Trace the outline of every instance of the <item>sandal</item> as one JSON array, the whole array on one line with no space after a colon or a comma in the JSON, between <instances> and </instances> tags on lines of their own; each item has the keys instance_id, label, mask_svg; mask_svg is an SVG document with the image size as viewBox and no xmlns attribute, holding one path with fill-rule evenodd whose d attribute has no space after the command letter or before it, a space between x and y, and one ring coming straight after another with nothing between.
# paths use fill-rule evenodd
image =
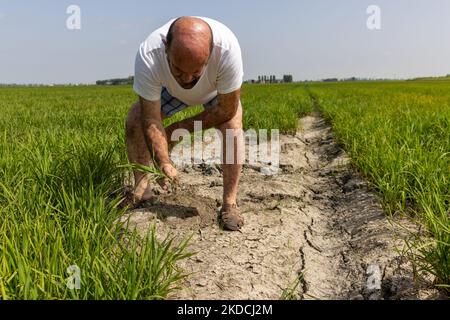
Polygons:
<instances>
[{"instance_id":1,"label":"sandal","mask_svg":"<svg viewBox=\"0 0 450 320\"><path fill-rule=\"evenodd\" d=\"M240 213L240 211L236 204L224 204L221 209L219 215L220 224L223 229L233 231L238 231L244 224L244 220Z\"/></svg>"}]
</instances>

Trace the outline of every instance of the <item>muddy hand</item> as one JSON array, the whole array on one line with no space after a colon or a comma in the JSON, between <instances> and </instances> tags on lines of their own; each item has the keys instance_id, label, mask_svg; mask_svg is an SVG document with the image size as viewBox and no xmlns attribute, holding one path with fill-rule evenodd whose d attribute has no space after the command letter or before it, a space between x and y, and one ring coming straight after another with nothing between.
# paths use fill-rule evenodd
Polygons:
<instances>
[{"instance_id":1,"label":"muddy hand","mask_svg":"<svg viewBox=\"0 0 450 320\"><path fill-rule=\"evenodd\" d=\"M172 164L168 163L166 164L162 164L160 168L166 177L161 178L157 180L158 183L164 191L169 191L170 186L172 190L175 190L178 184L178 180L177 171L173 166Z\"/></svg>"}]
</instances>

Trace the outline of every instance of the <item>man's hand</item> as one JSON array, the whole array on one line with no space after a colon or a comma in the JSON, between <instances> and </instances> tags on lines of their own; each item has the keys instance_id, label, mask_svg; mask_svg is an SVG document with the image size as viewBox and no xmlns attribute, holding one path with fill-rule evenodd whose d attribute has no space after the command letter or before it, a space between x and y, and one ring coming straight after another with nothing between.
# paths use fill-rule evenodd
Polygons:
<instances>
[{"instance_id":1,"label":"man's hand","mask_svg":"<svg viewBox=\"0 0 450 320\"><path fill-rule=\"evenodd\" d=\"M157 180L158 184L160 185L163 190L167 191L169 190L169 186L172 186L172 189L176 188L178 183L178 180L177 171L174 166L170 163L165 163L160 166L160 170L167 176L165 178L161 178Z\"/></svg>"}]
</instances>

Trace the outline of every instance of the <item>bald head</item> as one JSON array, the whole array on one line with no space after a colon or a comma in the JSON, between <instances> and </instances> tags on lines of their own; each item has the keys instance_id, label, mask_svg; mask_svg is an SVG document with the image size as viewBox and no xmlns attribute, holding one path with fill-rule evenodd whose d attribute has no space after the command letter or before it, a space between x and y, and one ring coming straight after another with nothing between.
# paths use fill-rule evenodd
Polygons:
<instances>
[{"instance_id":1,"label":"bald head","mask_svg":"<svg viewBox=\"0 0 450 320\"><path fill-rule=\"evenodd\" d=\"M207 63L213 47L213 35L210 26L204 21L198 18L192 17L181 17L173 22L169 29L166 40L166 49L172 73L181 86L188 89L193 87L200 77L203 69Z\"/></svg>"},{"instance_id":2,"label":"bald head","mask_svg":"<svg viewBox=\"0 0 450 320\"><path fill-rule=\"evenodd\" d=\"M173 22L169 29L167 36L167 43L168 47L171 47L173 43L181 47L188 47L193 45L199 49L207 49L211 52L213 45L213 36L212 31L210 27L206 22L201 19L193 17L180 17Z\"/></svg>"}]
</instances>

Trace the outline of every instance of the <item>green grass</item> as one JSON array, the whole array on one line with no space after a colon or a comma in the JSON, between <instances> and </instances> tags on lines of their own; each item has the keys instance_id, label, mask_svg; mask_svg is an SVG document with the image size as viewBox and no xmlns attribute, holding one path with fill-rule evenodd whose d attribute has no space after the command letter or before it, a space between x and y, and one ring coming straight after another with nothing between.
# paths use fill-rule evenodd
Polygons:
<instances>
[{"instance_id":1,"label":"green grass","mask_svg":"<svg viewBox=\"0 0 450 320\"><path fill-rule=\"evenodd\" d=\"M312 104L307 92L305 90L303 85L299 84L272 84L270 85L254 85L244 86L242 90L242 103L244 110L244 129L279 129L281 133L295 133L298 126L298 118L312 111Z\"/></svg>"},{"instance_id":2,"label":"green grass","mask_svg":"<svg viewBox=\"0 0 450 320\"><path fill-rule=\"evenodd\" d=\"M294 280L289 283L286 288L284 288L281 294L280 300L299 300L300 298L298 294L298 293L300 289L300 285L304 283L304 273L302 272L297 275L297 276Z\"/></svg>"},{"instance_id":3,"label":"green grass","mask_svg":"<svg viewBox=\"0 0 450 320\"><path fill-rule=\"evenodd\" d=\"M124 213L117 209L119 198L112 196L123 187L125 171L121 168L126 162L123 131L125 115L134 98L130 88L43 88L39 89L0 89L1 128L0 145L0 272L0 299L161 299L176 288L177 282L185 274L174 266L177 261L188 256L184 244L173 246L171 238L157 243L153 229L143 239L132 232L124 234L120 225L113 222ZM71 290L66 286L67 268L72 265L80 267L81 285L79 290Z\"/></svg>"}]
</instances>

